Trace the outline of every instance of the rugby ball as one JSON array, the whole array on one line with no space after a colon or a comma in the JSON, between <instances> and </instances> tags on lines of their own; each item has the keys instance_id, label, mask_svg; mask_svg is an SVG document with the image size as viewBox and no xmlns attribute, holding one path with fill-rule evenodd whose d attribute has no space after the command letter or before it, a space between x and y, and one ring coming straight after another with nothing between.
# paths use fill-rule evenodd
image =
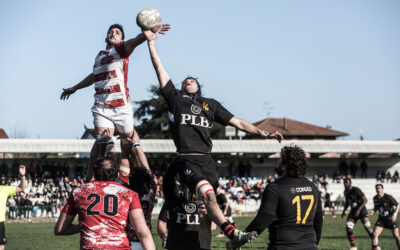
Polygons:
<instances>
[{"instance_id":1,"label":"rugby ball","mask_svg":"<svg viewBox=\"0 0 400 250\"><path fill-rule=\"evenodd\" d=\"M145 29L150 29L156 26L160 23L160 14L157 9L151 8L147 8L142 10L138 13L136 20L137 25L142 28Z\"/></svg>"}]
</instances>

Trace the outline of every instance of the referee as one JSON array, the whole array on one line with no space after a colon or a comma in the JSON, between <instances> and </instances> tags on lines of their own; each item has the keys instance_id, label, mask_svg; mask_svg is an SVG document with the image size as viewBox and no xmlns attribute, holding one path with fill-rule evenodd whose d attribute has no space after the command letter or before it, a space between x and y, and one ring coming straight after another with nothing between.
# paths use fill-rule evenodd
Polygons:
<instances>
[{"instance_id":1,"label":"referee","mask_svg":"<svg viewBox=\"0 0 400 250\"><path fill-rule=\"evenodd\" d=\"M19 187L13 186L5 186L3 182L0 186L0 250L6 249L5 248L6 243L5 226L5 213L7 198L9 196L15 195L20 192L24 190L26 186L25 175L26 171L25 166L21 165L19 166L20 180L20 185Z\"/></svg>"},{"instance_id":2,"label":"referee","mask_svg":"<svg viewBox=\"0 0 400 250\"><path fill-rule=\"evenodd\" d=\"M276 171L281 178L269 184L263 194L261 205L257 215L245 230L247 232L253 232L245 237L236 237L227 244L227 249L235 249L250 241L258 235L262 233L265 228L269 226L269 241L268 250L290 250L294 249L299 250L313 250L317 248L321 235L322 225L323 221L322 216L322 206L319 192L316 186L304 176L308 167L306 160L305 152L297 146L285 146L280 153L281 157L278 161Z\"/></svg>"}]
</instances>

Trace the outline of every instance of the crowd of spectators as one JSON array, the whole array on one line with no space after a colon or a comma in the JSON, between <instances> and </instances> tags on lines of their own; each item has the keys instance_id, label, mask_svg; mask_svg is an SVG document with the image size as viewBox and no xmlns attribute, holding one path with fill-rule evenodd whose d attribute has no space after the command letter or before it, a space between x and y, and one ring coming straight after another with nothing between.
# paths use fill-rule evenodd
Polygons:
<instances>
[{"instance_id":1,"label":"crowd of spectators","mask_svg":"<svg viewBox=\"0 0 400 250\"><path fill-rule=\"evenodd\" d=\"M72 174L72 179L68 163L53 163L49 161L44 161L35 163L31 162L27 165L27 187L23 192L15 196L9 197L7 204L7 215L9 219L29 219L32 217L57 217L59 214L73 188L84 183L83 179L85 168L83 163L78 161ZM232 173L239 173L237 166L241 166L240 174L245 176L231 176L229 175L225 178L220 178L220 185L227 198L234 204L243 204L250 201L255 201L256 205L260 200L263 192L266 186L274 180L277 176L270 176L263 178L250 177L251 164L244 162L234 163L230 162ZM329 193L329 183L334 182L340 183L345 177L351 177L351 173L344 174L340 172L341 168L339 164L339 174L335 171L331 179L327 173L320 175L315 174L312 178L313 183L320 189L323 198ZM17 177L19 162L15 161L9 166L3 161L0 165L1 184L19 186L19 181ZM157 183L159 187L157 192L155 206L161 206L163 202L162 183L163 179L162 176L167 166L165 163L152 162L151 166ZM392 175L388 171L380 170L376 174L376 180L379 182L389 182L396 183L400 177L397 171ZM343 206L345 198L340 195L332 202L338 207ZM340 164L344 164L343 160Z\"/></svg>"}]
</instances>

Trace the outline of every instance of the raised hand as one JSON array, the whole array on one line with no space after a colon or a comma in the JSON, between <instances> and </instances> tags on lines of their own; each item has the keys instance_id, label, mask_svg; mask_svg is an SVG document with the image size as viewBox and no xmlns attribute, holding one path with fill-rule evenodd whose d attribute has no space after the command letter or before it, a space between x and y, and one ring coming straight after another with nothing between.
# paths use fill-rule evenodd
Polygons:
<instances>
[{"instance_id":1,"label":"raised hand","mask_svg":"<svg viewBox=\"0 0 400 250\"><path fill-rule=\"evenodd\" d=\"M21 176L25 176L26 172L26 167L24 165L20 165L19 168L19 172Z\"/></svg>"},{"instance_id":2,"label":"raised hand","mask_svg":"<svg viewBox=\"0 0 400 250\"><path fill-rule=\"evenodd\" d=\"M60 97L61 100L67 100L71 94L75 93L76 90L73 88L63 88L63 92Z\"/></svg>"}]
</instances>

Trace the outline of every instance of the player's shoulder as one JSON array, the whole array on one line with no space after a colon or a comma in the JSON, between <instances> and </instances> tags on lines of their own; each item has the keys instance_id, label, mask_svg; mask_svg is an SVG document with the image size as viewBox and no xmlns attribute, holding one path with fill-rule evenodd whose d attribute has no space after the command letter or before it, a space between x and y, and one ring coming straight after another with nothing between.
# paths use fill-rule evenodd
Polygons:
<instances>
[{"instance_id":1,"label":"player's shoulder","mask_svg":"<svg viewBox=\"0 0 400 250\"><path fill-rule=\"evenodd\" d=\"M393 196L389 194L385 193L384 195L385 199L390 200L395 200Z\"/></svg>"},{"instance_id":2,"label":"player's shoulder","mask_svg":"<svg viewBox=\"0 0 400 250\"><path fill-rule=\"evenodd\" d=\"M380 196L377 195L373 196L373 198L374 202L379 201L379 197Z\"/></svg>"}]
</instances>

